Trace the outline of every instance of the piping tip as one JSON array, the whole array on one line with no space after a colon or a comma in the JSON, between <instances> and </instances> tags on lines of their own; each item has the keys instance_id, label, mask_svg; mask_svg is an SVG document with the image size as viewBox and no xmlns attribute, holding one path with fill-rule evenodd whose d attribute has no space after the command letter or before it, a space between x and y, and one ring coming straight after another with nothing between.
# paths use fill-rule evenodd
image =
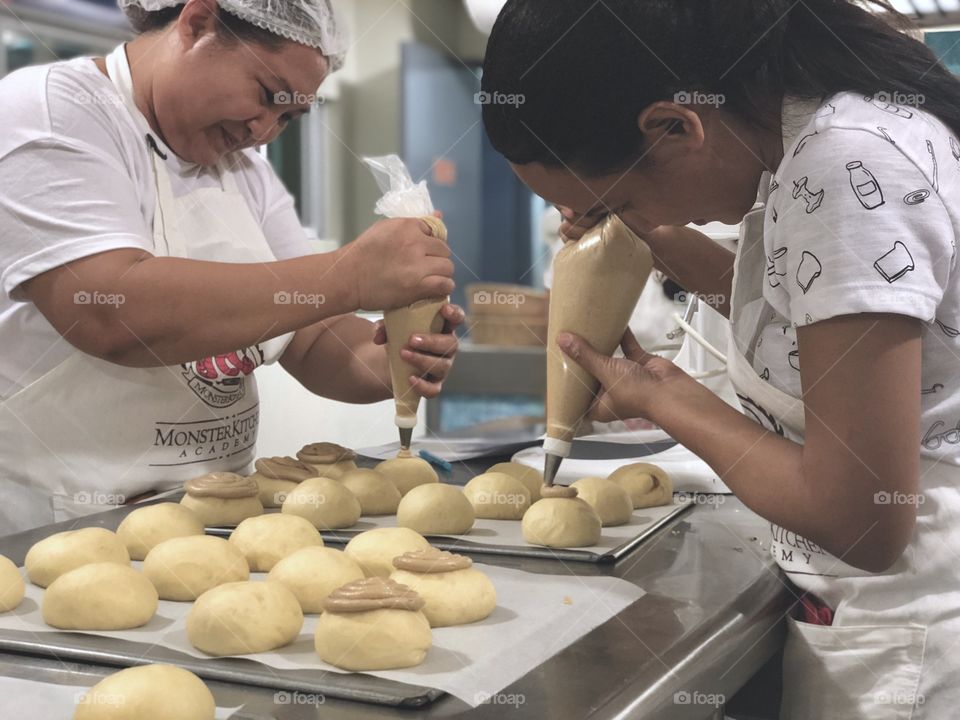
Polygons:
<instances>
[{"instance_id":1,"label":"piping tip","mask_svg":"<svg viewBox=\"0 0 960 720\"><path fill-rule=\"evenodd\" d=\"M409 452L412 442L413 428L398 428L399 432L401 450Z\"/></svg>"},{"instance_id":2,"label":"piping tip","mask_svg":"<svg viewBox=\"0 0 960 720\"><path fill-rule=\"evenodd\" d=\"M553 486L561 464L564 458L559 455L548 453L545 455L544 476L544 484L548 486Z\"/></svg>"}]
</instances>

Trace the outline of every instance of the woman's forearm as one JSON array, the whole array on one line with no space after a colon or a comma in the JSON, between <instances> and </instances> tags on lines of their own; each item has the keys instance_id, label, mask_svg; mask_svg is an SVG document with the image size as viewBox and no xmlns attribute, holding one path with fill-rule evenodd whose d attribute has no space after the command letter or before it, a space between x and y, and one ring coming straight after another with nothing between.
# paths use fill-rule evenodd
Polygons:
<instances>
[{"instance_id":1,"label":"woman's forearm","mask_svg":"<svg viewBox=\"0 0 960 720\"><path fill-rule=\"evenodd\" d=\"M702 233L687 227L663 226L643 236L654 254L655 267L685 289L700 296L706 303L728 318L735 255Z\"/></svg>"}]
</instances>

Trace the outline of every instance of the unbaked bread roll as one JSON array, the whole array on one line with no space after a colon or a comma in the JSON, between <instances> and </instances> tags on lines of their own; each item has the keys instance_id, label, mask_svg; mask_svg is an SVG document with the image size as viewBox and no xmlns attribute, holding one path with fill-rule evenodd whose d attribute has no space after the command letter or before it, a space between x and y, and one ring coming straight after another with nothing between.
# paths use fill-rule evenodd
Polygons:
<instances>
[{"instance_id":1,"label":"unbaked bread roll","mask_svg":"<svg viewBox=\"0 0 960 720\"><path fill-rule=\"evenodd\" d=\"M199 517L186 506L176 503L161 503L138 508L131 513L120 523L116 534L125 545L132 560L143 560L151 549L163 541L178 537L204 535L204 527Z\"/></svg>"},{"instance_id":2,"label":"unbaked bread roll","mask_svg":"<svg viewBox=\"0 0 960 720\"><path fill-rule=\"evenodd\" d=\"M148 665L125 669L108 676L83 695L73 716L73 720L215 720L216 704L213 695L200 678L188 671L172 665Z\"/></svg>"},{"instance_id":3,"label":"unbaked bread roll","mask_svg":"<svg viewBox=\"0 0 960 720\"><path fill-rule=\"evenodd\" d=\"M304 547L323 546L323 541L318 531L311 522L300 516L289 514L269 514L244 520L230 535L229 542L241 550L248 562L251 572L268 572L283 558Z\"/></svg>"},{"instance_id":4,"label":"unbaked bread roll","mask_svg":"<svg viewBox=\"0 0 960 720\"><path fill-rule=\"evenodd\" d=\"M410 490L420 485L439 482L439 477L433 467L423 459L411 457L398 457L384 461L377 465L376 469L385 475L397 488L402 496L406 495Z\"/></svg>"},{"instance_id":5,"label":"unbaked bread roll","mask_svg":"<svg viewBox=\"0 0 960 720\"><path fill-rule=\"evenodd\" d=\"M304 480L318 476L317 472L313 467L294 458L288 457L259 458L255 463L256 472L249 477L256 482L259 489L259 498L264 508L280 508L288 493Z\"/></svg>"},{"instance_id":6,"label":"unbaked bread roll","mask_svg":"<svg viewBox=\"0 0 960 720\"><path fill-rule=\"evenodd\" d=\"M630 497L635 509L647 508L671 504L673 500L673 494L672 481L668 474L658 466L647 463L636 463L619 468L607 478L624 488Z\"/></svg>"},{"instance_id":7,"label":"unbaked bread roll","mask_svg":"<svg viewBox=\"0 0 960 720\"><path fill-rule=\"evenodd\" d=\"M522 464L515 462L505 462L496 464L488 469L486 473L500 472L511 476L520 481L531 492L531 502L535 502L540 499L540 488L544 481L542 472Z\"/></svg>"},{"instance_id":8,"label":"unbaked bread roll","mask_svg":"<svg viewBox=\"0 0 960 720\"><path fill-rule=\"evenodd\" d=\"M356 469L356 455L354 451L334 443L323 442L309 444L303 447L296 455L299 460L313 467L318 475L323 477L338 478L346 472Z\"/></svg>"},{"instance_id":9,"label":"unbaked bread roll","mask_svg":"<svg viewBox=\"0 0 960 720\"><path fill-rule=\"evenodd\" d=\"M303 517L313 524L318 530L331 530L351 527L357 523L361 515L361 505L354 495L337 480L324 477L308 479L302 483L288 495L282 507L282 513Z\"/></svg>"},{"instance_id":10,"label":"unbaked bread roll","mask_svg":"<svg viewBox=\"0 0 960 720\"><path fill-rule=\"evenodd\" d=\"M599 516L589 504L577 497L547 497L532 505L521 522L524 539L531 544L559 548L591 547L600 541L602 524Z\"/></svg>"},{"instance_id":11,"label":"unbaked bread roll","mask_svg":"<svg viewBox=\"0 0 960 720\"><path fill-rule=\"evenodd\" d=\"M426 549L431 546L423 536L408 528L378 528L359 534L351 539L345 548L345 553L358 563L368 577L388 577L394 570L392 562L394 558L407 552Z\"/></svg>"},{"instance_id":12,"label":"unbaked bread roll","mask_svg":"<svg viewBox=\"0 0 960 720\"><path fill-rule=\"evenodd\" d=\"M594 477L587 477L574 482L571 486L577 489L579 498L591 505L599 516L604 527L622 525L628 523L632 519L633 506L627 491L621 486L604 478Z\"/></svg>"},{"instance_id":13,"label":"unbaked bread roll","mask_svg":"<svg viewBox=\"0 0 960 720\"><path fill-rule=\"evenodd\" d=\"M432 483L415 487L403 497L397 510L397 521L399 526L411 529L423 535L458 535L467 533L474 526L475 516L473 507L461 488L443 483Z\"/></svg>"},{"instance_id":14,"label":"unbaked bread roll","mask_svg":"<svg viewBox=\"0 0 960 720\"><path fill-rule=\"evenodd\" d=\"M371 469L356 469L344 473L339 479L342 484L355 495L360 503L363 516L378 516L395 514L401 499L400 493L396 486L379 471Z\"/></svg>"},{"instance_id":15,"label":"unbaked bread roll","mask_svg":"<svg viewBox=\"0 0 960 720\"><path fill-rule=\"evenodd\" d=\"M342 551L325 547L308 547L297 551L278 562L269 573L267 580L271 582L279 582L289 589L297 598L304 613L319 613L323 611L324 600L334 590L342 586L365 577L363 570L356 562Z\"/></svg>"},{"instance_id":16,"label":"unbaked bread roll","mask_svg":"<svg viewBox=\"0 0 960 720\"><path fill-rule=\"evenodd\" d=\"M340 668L358 672L405 668L422 664L432 643L432 635L429 623L421 611L423 600L410 588L383 578L370 578L349 584L333 592L327 599L315 633L315 650L323 661Z\"/></svg>"},{"instance_id":17,"label":"unbaked bread roll","mask_svg":"<svg viewBox=\"0 0 960 720\"><path fill-rule=\"evenodd\" d=\"M128 566L108 562L83 565L62 575L52 582L44 593L42 603L42 616L46 624L59 629L70 630L107 631L131 629L145 625L155 615L158 605L158 593L147 577Z\"/></svg>"},{"instance_id":18,"label":"unbaked bread roll","mask_svg":"<svg viewBox=\"0 0 960 720\"><path fill-rule=\"evenodd\" d=\"M103 528L84 528L79 530L62 532L50 536L34 544L27 553L24 564L30 581L37 586L46 587L63 574L81 566L92 563L109 562L130 566L130 559L126 547L116 534Z\"/></svg>"},{"instance_id":19,"label":"unbaked bread roll","mask_svg":"<svg viewBox=\"0 0 960 720\"><path fill-rule=\"evenodd\" d=\"M143 565L143 573L153 583L161 599L171 601L190 602L212 588L222 584L247 580L250 572L247 561L240 549L222 538L204 535L170 539L156 546L148 554Z\"/></svg>"},{"instance_id":20,"label":"unbaked bread roll","mask_svg":"<svg viewBox=\"0 0 960 720\"><path fill-rule=\"evenodd\" d=\"M224 527L235 526L247 518L262 514L263 506L259 499L259 489L255 480L232 473L214 472L188 481L185 485L186 493L180 503L195 512L206 527Z\"/></svg>"},{"instance_id":21,"label":"unbaked bread roll","mask_svg":"<svg viewBox=\"0 0 960 720\"><path fill-rule=\"evenodd\" d=\"M25 595L25 583L20 571L14 563L4 556L0 556L0 613L10 612L19 606Z\"/></svg>"},{"instance_id":22,"label":"unbaked bread roll","mask_svg":"<svg viewBox=\"0 0 960 720\"><path fill-rule=\"evenodd\" d=\"M466 557L431 548L427 550L404 554L394 559L393 563L396 569L390 579L414 589L424 600L423 612L432 627L452 626L473 623L488 617L496 607L496 590L488 577L473 566L472 560Z\"/></svg>"},{"instance_id":23,"label":"unbaked bread roll","mask_svg":"<svg viewBox=\"0 0 960 720\"><path fill-rule=\"evenodd\" d=\"M531 505L531 495L523 483L507 474L498 472L479 475L470 480L464 488L464 494L473 506L476 517L485 519L520 520Z\"/></svg>"},{"instance_id":24,"label":"unbaked bread roll","mask_svg":"<svg viewBox=\"0 0 960 720\"><path fill-rule=\"evenodd\" d=\"M296 597L282 583L268 582L240 582L217 586L199 597L187 617L187 637L196 649L214 656L240 655L271 651L289 644L298 636L303 624L303 614Z\"/></svg>"}]
</instances>

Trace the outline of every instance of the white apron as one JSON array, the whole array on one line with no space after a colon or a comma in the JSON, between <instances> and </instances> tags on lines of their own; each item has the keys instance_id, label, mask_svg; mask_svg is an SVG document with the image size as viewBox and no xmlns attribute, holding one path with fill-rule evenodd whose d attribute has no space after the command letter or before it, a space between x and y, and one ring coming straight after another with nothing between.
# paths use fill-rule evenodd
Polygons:
<instances>
[{"instance_id":1,"label":"white apron","mask_svg":"<svg viewBox=\"0 0 960 720\"><path fill-rule=\"evenodd\" d=\"M258 394L253 374L255 367L278 358L293 336L289 334L237 352L173 367L130 369L78 352L0 405L0 498L0 536L108 509L145 493L172 489L190 478L215 470L244 472L254 458L259 416ZM132 80L123 45L106 58L109 74L150 149L157 187L153 255L235 263L270 262L277 260L231 175L220 164L221 187L203 188L175 198L161 148L133 101Z\"/></svg>"},{"instance_id":2,"label":"white apron","mask_svg":"<svg viewBox=\"0 0 960 720\"><path fill-rule=\"evenodd\" d=\"M814 593L836 612L832 626L813 625L789 618L784 660L784 693L780 720L941 720L956 716L960 702L960 502L957 470L922 460L920 490L922 497L913 539L904 554L888 572L876 575L852 568L800 537L774 526L771 551L800 590ZM801 443L804 431L804 404L759 378L751 363L760 331L775 311L763 298L766 268L763 244L764 208L749 212L741 228L732 295L728 370L746 412L767 427ZM790 573L791 564L783 560L803 554L803 572Z\"/></svg>"}]
</instances>

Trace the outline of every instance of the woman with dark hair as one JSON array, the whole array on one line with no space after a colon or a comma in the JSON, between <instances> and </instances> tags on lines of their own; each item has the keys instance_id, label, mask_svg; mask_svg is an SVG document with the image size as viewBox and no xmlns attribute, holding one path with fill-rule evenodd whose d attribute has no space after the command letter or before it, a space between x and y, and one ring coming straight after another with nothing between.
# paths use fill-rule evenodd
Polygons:
<instances>
[{"instance_id":1,"label":"woman with dark hair","mask_svg":"<svg viewBox=\"0 0 960 720\"><path fill-rule=\"evenodd\" d=\"M342 64L347 45L328 0L120 0L140 35L105 58L84 58L21 70L0 81L0 277L0 458L0 535L60 521L181 485L186 480L211 471L247 472L254 458L260 409L253 371L262 364L278 362L311 392L345 402L367 403L392 397L384 330L354 314L358 310L385 310L448 294L453 286L449 247L432 233L433 219L384 220L338 252L313 254L289 193L256 148L277 138L292 119L311 110L322 82ZM404 339L401 354L417 371L412 387L423 396L437 396L458 347L452 330L464 320L460 308L445 305L446 332Z\"/></svg>"},{"instance_id":2,"label":"woman with dark hair","mask_svg":"<svg viewBox=\"0 0 960 720\"><path fill-rule=\"evenodd\" d=\"M955 263L960 225L960 84L922 43L903 31L903 21L886 2L856 3L845 0L555 0L508 0L490 37L484 71L484 119L491 141L535 192L564 209L570 241L609 213L616 213L651 247L658 269L690 291L717 299L715 306L730 318L729 371L746 413L737 413L669 362L648 354L627 334L623 360L600 356L580 338L561 334L560 348L602 381L596 419L648 417L708 462L745 504L772 523L771 552L792 582L796 600L784 658L783 718L952 718L960 701L960 655L953 646L960 634L960 492L960 272ZM729 253L687 225L715 220L742 224L738 254Z\"/></svg>"}]
</instances>

